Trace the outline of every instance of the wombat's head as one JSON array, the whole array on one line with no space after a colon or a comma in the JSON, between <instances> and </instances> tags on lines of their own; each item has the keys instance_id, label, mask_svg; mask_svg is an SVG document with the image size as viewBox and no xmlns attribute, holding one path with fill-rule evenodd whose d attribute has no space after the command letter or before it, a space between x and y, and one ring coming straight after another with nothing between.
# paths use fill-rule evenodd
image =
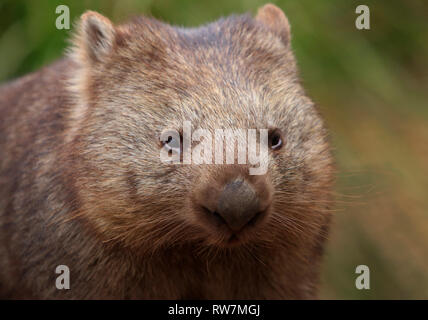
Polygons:
<instances>
[{"instance_id":1,"label":"wombat's head","mask_svg":"<svg viewBox=\"0 0 428 320\"><path fill-rule=\"evenodd\" d=\"M220 247L258 245L291 247L318 242L328 223L328 208L332 174L332 163L323 123L310 99L306 97L298 81L295 61L291 51L289 23L282 11L273 5L265 5L254 18L248 15L234 16L194 29L176 28L148 18L140 18L128 24L115 26L106 18L94 12L85 13L82 17L72 52L75 67L70 86L76 100L67 137L78 160L73 168L77 177L75 181L81 204L81 214L106 239L129 246L153 249L190 242L196 245ZM224 129L224 140L219 129Z\"/></svg>"}]
</instances>

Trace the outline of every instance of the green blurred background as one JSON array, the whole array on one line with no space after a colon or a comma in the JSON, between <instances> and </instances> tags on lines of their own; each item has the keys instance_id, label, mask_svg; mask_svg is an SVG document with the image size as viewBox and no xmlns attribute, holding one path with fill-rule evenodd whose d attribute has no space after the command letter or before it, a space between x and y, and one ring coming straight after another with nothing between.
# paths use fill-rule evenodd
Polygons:
<instances>
[{"instance_id":1,"label":"green blurred background","mask_svg":"<svg viewBox=\"0 0 428 320\"><path fill-rule=\"evenodd\" d=\"M337 188L336 216L323 270L322 299L428 299L428 63L428 1L404 0L349 1L345 0L284 0L273 2L284 10L292 26L292 44L299 63L304 84L309 94L319 106L329 126L339 169ZM99 11L116 23L138 14L148 14L175 25L194 26L212 21L223 15L248 11L254 13L266 1L254 0L245 1L219 0L214 1L186 0L59 1L0 0L0 83L17 77L49 63L62 55L71 31L55 29L56 5L68 4L73 22L87 9ZM361 264L369 266L371 279L370 290L356 290L355 285L355 267ZM369 5L371 30L357 30L355 26L355 8L360 4Z\"/></svg>"}]
</instances>

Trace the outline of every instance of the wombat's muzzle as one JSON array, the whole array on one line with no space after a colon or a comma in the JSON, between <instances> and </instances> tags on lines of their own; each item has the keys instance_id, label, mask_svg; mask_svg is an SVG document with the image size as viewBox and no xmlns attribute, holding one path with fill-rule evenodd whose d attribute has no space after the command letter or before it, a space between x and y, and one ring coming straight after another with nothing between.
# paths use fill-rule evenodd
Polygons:
<instances>
[{"instance_id":1,"label":"wombat's muzzle","mask_svg":"<svg viewBox=\"0 0 428 320\"><path fill-rule=\"evenodd\" d=\"M214 214L218 214L232 231L236 232L241 230L245 226L257 218L257 215L261 213L260 203L259 198L254 189L243 179L237 179L226 184L218 199L217 209Z\"/></svg>"},{"instance_id":2,"label":"wombat's muzzle","mask_svg":"<svg viewBox=\"0 0 428 320\"><path fill-rule=\"evenodd\" d=\"M245 230L255 227L267 216L272 199L272 191L267 176L251 176L245 173L247 172L244 167L232 166L226 168L222 167L218 170L209 172L207 176L199 182L199 186L192 194L192 200L194 211L198 220L204 224L209 228L211 227L221 232L227 230L231 234L236 236Z\"/></svg>"}]
</instances>

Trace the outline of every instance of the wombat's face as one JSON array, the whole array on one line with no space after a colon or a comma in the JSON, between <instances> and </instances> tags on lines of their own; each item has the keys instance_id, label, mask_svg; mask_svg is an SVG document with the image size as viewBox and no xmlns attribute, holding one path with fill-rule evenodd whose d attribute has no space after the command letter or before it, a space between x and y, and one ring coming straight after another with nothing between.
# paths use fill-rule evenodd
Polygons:
<instances>
[{"instance_id":1,"label":"wombat's face","mask_svg":"<svg viewBox=\"0 0 428 320\"><path fill-rule=\"evenodd\" d=\"M261 9L256 18L245 16L233 17L196 29L177 29L153 20L144 18L127 25L115 27L105 18L95 13L87 13L82 17L81 30L73 52L77 65L73 80L73 88L80 105L73 114L73 121L69 139L83 149L79 166L86 174L76 182L83 205L83 213L105 238L129 246L153 249L189 242L203 246L279 245L285 247L313 244L322 237L328 222L328 209L332 172L332 163L323 125L312 103L305 95L298 82L295 63L290 47L289 23L279 8L269 5Z\"/></svg>"}]
</instances>

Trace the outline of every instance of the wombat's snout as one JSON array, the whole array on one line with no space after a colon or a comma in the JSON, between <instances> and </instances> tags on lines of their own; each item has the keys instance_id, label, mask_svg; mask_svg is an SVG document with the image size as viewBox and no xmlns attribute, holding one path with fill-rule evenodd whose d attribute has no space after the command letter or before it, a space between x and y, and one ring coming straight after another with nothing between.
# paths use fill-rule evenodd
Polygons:
<instances>
[{"instance_id":1,"label":"wombat's snout","mask_svg":"<svg viewBox=\"0 0 428 320\"><path fill-rule=\"evenodd\" d=\"M250 222L254 222L261 211L259 198L252 186L242 179L237 179L226 184L219 197L216 210L213 214L216 214L220 216L231 230L235 232L239 231Z\"/></svg>"},{"instance_id":2,"label":"wombat's snout","mask_svg":"<svg viewBox=\"0 0 428 320\"><path fill-rule=\"evenodd\" d=\"M198 217L205 222L206 226L216 227L220 230L226 230L231 234L235 236L241 233L245 230L255 226L268 214L271 200L271 191L265 177L261 177L245 178L239 175L233 175L227 177L221 176L214 180L206 181L196 194L194 199L194 203L199 210L196 210Z\"/></svg>"}]
</instances>

